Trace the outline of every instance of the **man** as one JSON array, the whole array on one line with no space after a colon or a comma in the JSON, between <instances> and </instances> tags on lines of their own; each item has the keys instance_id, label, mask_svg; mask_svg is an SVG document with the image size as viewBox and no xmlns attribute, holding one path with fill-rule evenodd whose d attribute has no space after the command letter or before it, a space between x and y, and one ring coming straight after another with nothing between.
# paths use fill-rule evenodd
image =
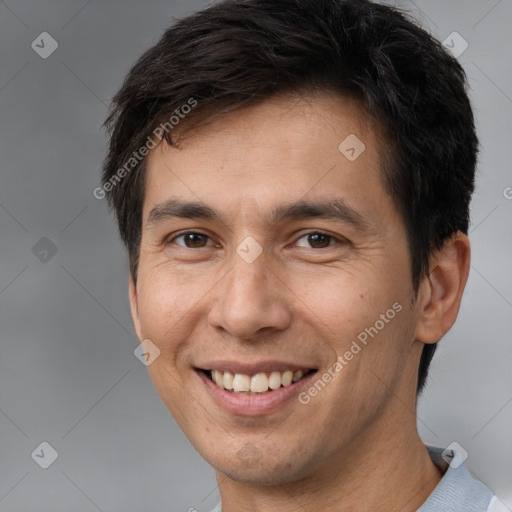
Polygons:
<instances>
[{"instance_id":1,"label":"man","mask_svg":"<svg viewBox=\"0 0 512 512\"><path fill-rule=\"evenodd\" d=\"M259 511L498 511L493 493L470 475L459 452L424 445L416 430L416 399L423 388L436 344L455 322L469 270L470 248L467 233L478 143L462 68L438 42L392 7L360 0L227 0L177 22L133 67L116 97L107 123L111 136L102 185L114 210L130 260L130 300L136 332L153 362L147 367L159 395L196 449L215 468L224 512Z\"/></svg>"}]
</instances>

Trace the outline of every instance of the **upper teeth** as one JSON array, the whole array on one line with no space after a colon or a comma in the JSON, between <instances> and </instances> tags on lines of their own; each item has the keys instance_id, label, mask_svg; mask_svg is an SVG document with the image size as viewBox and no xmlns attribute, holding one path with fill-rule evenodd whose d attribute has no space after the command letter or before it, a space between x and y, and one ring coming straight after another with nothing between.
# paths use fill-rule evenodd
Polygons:
<instances>
[{"instance_id":1,"label":"upper teeth","mask_svg":"<svg viewBox=\"0 0 512 512\"><path fill-rule=\"evenodd\" d=\"M236 392L252 392L259 393L266 392L270 389L272 390L277 389L282 386L290 386L292 382L300 380L305 375L305 370L278 372L280 371L274 371L268 374L264 373L259 373L251 376L246 374L233 373L226 371L212 370L212 379L219 387Z\"/></svg>"}]
</instances>

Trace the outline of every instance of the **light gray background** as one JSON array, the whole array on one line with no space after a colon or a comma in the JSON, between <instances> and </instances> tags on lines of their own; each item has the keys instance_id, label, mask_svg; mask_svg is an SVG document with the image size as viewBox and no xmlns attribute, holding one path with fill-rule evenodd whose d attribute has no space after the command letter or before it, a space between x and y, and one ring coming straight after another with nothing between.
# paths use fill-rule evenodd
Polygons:
<instances>
[{"instance_id":1,"label":"light gray background","mask_svg":"<svg viewBox=\"0 0 512 512\"><path fill-rule=\"evenodd\" d=\"M172 19L207 5L202 1L4 0L0 5L0 511L166 511L209 510L218 498L213 472L191 447L157 397L144 366L132 354L138 342L132 328L127 298L127 261L104 202L93 198L107 141L101 127L108 103L131 65L143 51L156 42ZM511 160L512 135L511 0L420 0L399 2L441 40L457 30L470 46L459 58L469 75L482 149L476 192L472 207L472 269L458 322L441 344L432 367L429 387L420 402L418 425L425 441L443 447L455 440L468 451L468 467L512 508L512 258L512 185ZM44 440L57 449L59 457L46 471L37 465L30 454ZM30 47L33 40L46 30L60 45L50 57L44 60ZM58 250L44 263L31 250L42 237L48 237Z\"/></svg>"}]
</instances>

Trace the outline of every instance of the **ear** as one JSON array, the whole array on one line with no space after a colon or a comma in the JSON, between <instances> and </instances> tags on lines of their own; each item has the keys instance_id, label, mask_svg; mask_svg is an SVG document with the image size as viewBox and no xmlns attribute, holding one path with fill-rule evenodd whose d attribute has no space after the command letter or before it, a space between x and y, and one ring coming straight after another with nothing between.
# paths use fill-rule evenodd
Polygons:
<instances>
[{"instance_id":1,"label":"ear","mask_svg":"<svg viewBox=\"0 0 512 512\"><path fill-rule=\"evenodd\" d=\"M130 304L132 319L137 336L141 342L143 339L141 332L142 332L138 309L138 298L136 285L133 280L132 276L130 274L129 281L129 296Z\"/></svg>"},{"instance_id":2,"label":"ear","mask_svg":"<svg viewBox=\"0 0 512 512\"><path fill-rule=\"evenodd\" d=\"M446 241L442 248L434 253L431 257L429 274L423 280L420 286L419 300L420 304L419 319L414 337L421 342L430 344L439 341L455 322L459 310L463 292L467 281L470 265L470 245L468 236L459 231Z\"/></svg>"}]
</instances>

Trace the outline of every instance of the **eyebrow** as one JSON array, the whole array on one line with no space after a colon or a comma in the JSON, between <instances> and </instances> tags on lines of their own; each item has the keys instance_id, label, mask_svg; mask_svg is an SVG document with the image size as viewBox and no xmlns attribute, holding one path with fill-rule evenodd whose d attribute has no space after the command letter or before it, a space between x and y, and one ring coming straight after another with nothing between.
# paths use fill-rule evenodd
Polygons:
<instances>
[{"instance_id":1,"label":"eyebrow","mask_svg":"<svg viewBox=\"0 0 512 512\"><path fill-rule=\"evenodd\" d=\"M291 203L283 204L271 209L269 215L269 223L280 223L290 220L302 220L310 218L319 218L346 222L359 229L367 229L371 224L365 215L342 199L334 199L330 200L319 200L309 201L301 200ZM221 215L214 209L198 201L185 201L177 199L170 199L155 206L148 214L147 225L157 224L163 221L175 218L193 219L215 221L225 223Z\"/></svg>"}]
</instances>

